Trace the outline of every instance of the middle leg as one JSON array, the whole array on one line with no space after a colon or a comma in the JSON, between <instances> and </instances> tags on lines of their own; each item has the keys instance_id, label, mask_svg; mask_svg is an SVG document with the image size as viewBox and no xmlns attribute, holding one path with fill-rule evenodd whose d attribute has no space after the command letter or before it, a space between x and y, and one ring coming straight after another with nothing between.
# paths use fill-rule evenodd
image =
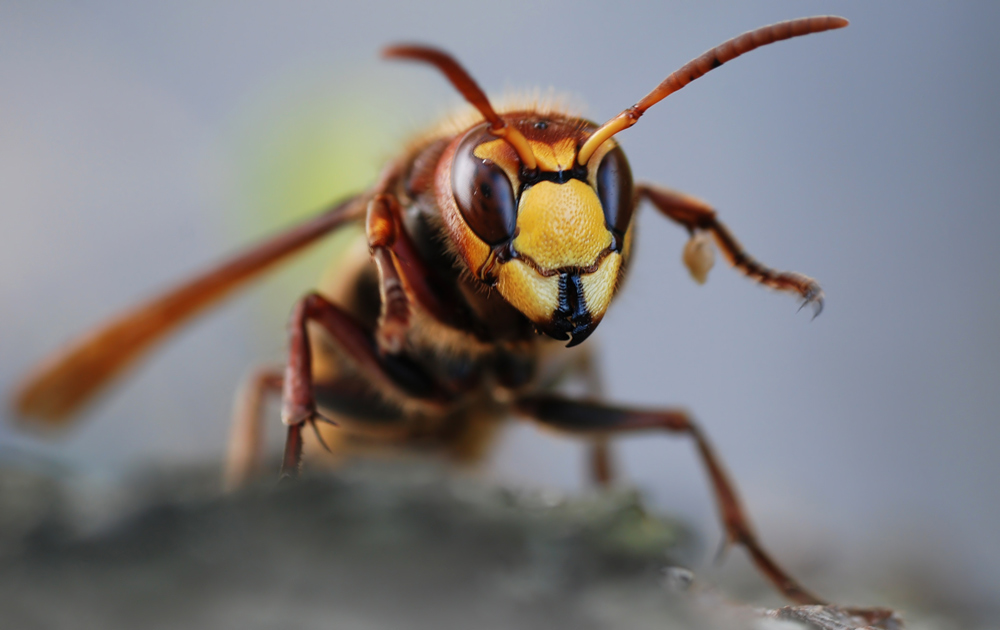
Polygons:
<instances>
[{"instance_id":1,"label":"middle leg","mask_svg":"<svg viewBox=\"0 0 1000 630\"><path fill-rule=\"evenodd\" d=\"M245 485L258 469L262 458L263 443L262 434L262 410L267 394L280 394L283 382L283 376L280 368L261 367L254 370L241 385L237 393L232 416L232 424L227 455L223 477L223 488L227 491L232 491Z\"/></svg>"}]
</instances>

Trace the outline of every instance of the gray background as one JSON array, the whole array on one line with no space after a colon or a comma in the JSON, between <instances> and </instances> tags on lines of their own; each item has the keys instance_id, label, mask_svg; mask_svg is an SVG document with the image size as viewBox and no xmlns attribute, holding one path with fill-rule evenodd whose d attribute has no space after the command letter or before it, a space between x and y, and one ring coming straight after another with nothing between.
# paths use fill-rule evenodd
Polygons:
<instances>
[{"instance_id":1,"label":"gray background","mask_svg":"<svg viewBox=\"0 0 1000 630\"><path fill-rule=\"evenodd\" d=\"M677 187L711 201L751 252L769 264L818 277L828 294L828 310L814 322L788 298L762 290L720 265L703 288L691 283L679 261L685 235L646 208L631 279L596 336L610 399L647 405L685 405L701 419L738 479L765 540L781 555L870 568L887 558L911 567L912 577L996 597L1000 558L998 375L1000 364L997 178L1000 155L995 31L1000 7L991 3L663 2L612 9L604 3L340 3L336 2L48 3L5 1L0 10L0 391L8 391L30 364L100 320L338 195L364 186L400 142L461 100L429 69L377 61L379 47L398 40L431 42L454 52L490 92L549 86L576 96L588 116L603 121L635 101L683 61L756 25L809 14L836 13L853 20L849 29L776 44L719 69L652 109L636 128L620 135L637 177ZM2 457L110 479L143 464L217 461L225 445L232 392L249 365L281 357L283 320L294 298L320 275L322 253L255 288L187 328L88 413L78 428L54 442L31 438L5 422L0 427ZM664 437L635 437L619 443L624 473L660 506L689 516L714 540L712 502L690 446ZM580 446L522 425L507 432L488 470L514 483L570 489L583 488Z\"/></svg>"}]
</instances>

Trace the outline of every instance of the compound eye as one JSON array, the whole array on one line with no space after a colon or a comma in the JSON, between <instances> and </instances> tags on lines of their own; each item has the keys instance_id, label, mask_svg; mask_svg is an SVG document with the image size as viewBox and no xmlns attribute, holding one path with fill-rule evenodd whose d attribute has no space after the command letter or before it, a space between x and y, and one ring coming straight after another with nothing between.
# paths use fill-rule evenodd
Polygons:
<instances>
[{"instance_id":1,"label":"compound eye","mask_svg":"<svg viewBox=\"0 0 1000 630\"><path fill-rule=\"evenodd\" d=\"M632 175L623 151L620 147L615 147L604 156L597 172L597 193L603 209L607 226L615 233L620 247L623 242L623 237L631 219L634 207L634 196Z\"/></svg>"},{"instance_id":2,"label":"compound eye","mask_svg":"<svg viewBox=\"0 0 1000 630\"><path fill-rule=\"evenodd\" d=\"M487 134L472 132L463 141L456 152L452 172L452 186L458 207L466 223L480 239L491 246L502 244L512 237L516 223L516 201L511 183L504 171L492 161L474 156L473 151L483 141L493 137Z\"/></svg>"}]
</instances>

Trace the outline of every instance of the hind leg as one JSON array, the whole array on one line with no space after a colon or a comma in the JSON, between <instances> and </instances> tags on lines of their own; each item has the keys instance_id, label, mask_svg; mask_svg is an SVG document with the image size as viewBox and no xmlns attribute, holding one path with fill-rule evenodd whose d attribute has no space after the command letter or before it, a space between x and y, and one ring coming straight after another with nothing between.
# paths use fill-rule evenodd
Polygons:
<instances>
[{"instance_id":1,"label":"hind leg","mask_svg":"<svg viewBox=\"0 0 1000 630\"><path fill-rule=\"evenodd\" d=\"M762 547L755 534L735 487L701 429L684 411L674 409L654 410L643 410L614 407L591 402L582 402L552 395L527 396L516 403L517 410L527 417L548 426L572 432L606 437L611 434L642 430L659 430L686 435L692 439L711 481L727 542L743 546L760 572L782 593L789 599L800 604L824 604L822 600L805 589L776 563Z\"/></svg>"}]
</instances>

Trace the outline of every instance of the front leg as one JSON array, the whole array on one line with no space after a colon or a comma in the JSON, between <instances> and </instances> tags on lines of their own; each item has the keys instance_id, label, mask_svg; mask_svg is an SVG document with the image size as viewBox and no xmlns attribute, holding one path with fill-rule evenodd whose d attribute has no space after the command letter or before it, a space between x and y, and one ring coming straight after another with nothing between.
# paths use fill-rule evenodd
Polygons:
<instances>
[{"instance_id":1,"label":"front leg","mask_svg":"<svg viewBox=\"0 0 1000 630\"><path fill-rule=\"evenodd\" d=\"M377 337L379 347L384 353L397 354L403 349L411 318L410 304L391 248L400 241L400 226L397 219L399 206L395 198L387 194L379 194L373 198L368 207L366 222L366 232L372 259L378 269L381 310L378 322Z\"/></svg>"},{"instance_id":2,"label":"front leg","mask_svg":"<svg viewBox=\"0 0 1000 630\"><path fill-rule=\"evenodd\" d=\"M412 315L411 307L415 305L435 320L449 327L466 331L482 341L490 341L484 326L471 312L454 283L444 281L424 261L403 225L400 202L392 195L384 193L375 196L368 205L366 231L369 247L378 270L380 295L382 303L377 336L379 347L383 352L394 354L400 352L404 346Z\"/></svg>"},{"instance_id":3,"label":"front leg","mask_svg":"<svg viewBox=\"0 0 1000 630\"><path fill-rule=\"evenodd\" d=\"M700 199L668 188L638 183L636 191L639 200L647 200L665 216L685 227L692 237L684 251L684 260L694 278L700 283L704 281L713 263L710 244L704 237L705 232L710 233L725 257L734 267L749 277L776 290L795 292L803 299L803 305L813 304L815 318L823 309L823 292L816 280L795 272L775 270L761 263L745 251L740 243L724 224L719 221L713 208Z\"/></svg>"},{"instance_id":4,"label":"front leg","mask_svg":"<svg viewBox=\"0 0 1000 630\"><path fill-rule=\"evenodd\" d=\"M605 437L609 434L651 429L684 434L692 438L712 483L727 543L741 545L747 550L758 569L786 597L800 604L825 604L822 600L802 587L770 557L759 543L733 484L703 433L686 412L674 409L660 410L640 410L609 406L591 402L576 401L553 395L536 395L520 399L515 405L518 412L544 425L574 433Z\"/></svg>"},{"instance_id":5,"label":"front leg","mask_svg":"<svg viewBox=\"0 0 1000 630\"><path fill-rule=\"evenodd\" d=\"M311 293L299 300L293 309L289 324L289 346L282 393L282 421L289 429L282 466L282 476L293 476L297 474L301 461L302 437L301 432L304 425L326 420L317 413L312 372L312 356L308 323L315 322L328 332L347 360L374 388L392 398L409 400L413 405L421 405L430 410L439 410L449 397L439 384L404 354L390 355L381 353L372 334L350 314L317 293Z\"/></svg>"}]
</instances>

